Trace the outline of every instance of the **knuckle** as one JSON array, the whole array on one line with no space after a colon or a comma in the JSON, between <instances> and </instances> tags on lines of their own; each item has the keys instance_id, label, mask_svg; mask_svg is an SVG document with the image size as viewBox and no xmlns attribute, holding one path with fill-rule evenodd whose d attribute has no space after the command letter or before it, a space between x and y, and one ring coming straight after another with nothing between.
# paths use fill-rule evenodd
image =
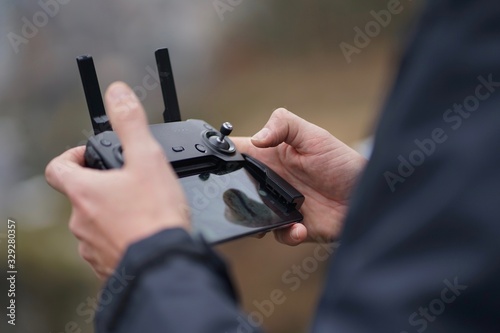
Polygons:
<instances>
[{"instance_id":1,"label":"knuckle","mask_svg":"<svg viewBox=\"0 0 500 333\"><path fill-rule=\"evenodd\" d=\"M85 244L81 242L79 245L78 251L81 258L88 262L91 262L93 259L90 252L88 248Z\"/></svg>"},{"instance_id":2,"label":"knuckle","mask_svg":"<svg viewBox=\"0 0 500 333\"><path fill-rule=\"evenodd\" d=\"M148 154L154 161L159 162L164 162L166 158L166 156L163 150L160 145L156 142L153 142L150 146L149 144L148 153Z\"/></svg>"},{"instance_id":3,"label":"knuckle","mask_svg":"<svg viewBox=\"0 0 500 333\"><path fill-rule=\"evenodd\" d=\"M77 218L72 217L68 225L70 232L78 238L80 238L80 230L78 220Z\"/></svg>"},{"instance_id":4,"label":"knuckle","mask_svg":"<svg viewBox=\"0 0 500 333\"><path fill-rule=\"evenodd\" d=\"M290 126L291 126L296 123L297 117L296 115L284 108L280 108L276 110L275 110L272 115L270 121L273 127L277 129L281 132L287 132Z\"/></svg>"},{"instance_id":5,"label":"knuckle","mask_svg":"<svg viewBox=\"0 0 500 333\"><path fill-rule=\"evenodd\" d=\"M53 160L49 162L45 169L45 177L48 183L50 184L53 182L54 174L54 160Z\"/></svg>"},{"instance_id":6,"label":"knuckle","mask_svg":"<svg viewBox=\"0 0 500 333\"><path fill-rule=\"evenodd\" d=\"M291 112L284 108L278 108L273 112L272 116L279 119L288 117L291 113Z\"/></svg>"},{"instance_id":7,"label":"knuckle","mask_svg":"<svg viewBox=\"0 0 500 333\"><path fill-rule=\"evenodd\" d=\"M72 215L68 224L68 228L73 235L79 240L83 240L88 239L88 237L91 220L87 218L87 214L79 209L77 210L74 209ZM78 211L78 213L74 212Z\"/></svg>"},{"instance_id":8,"label":"knuckle","mask_svg":"<svg viewBox=\"0 0 500 333\"><path fill-rule=\"evenodd\" d=\"M45 177L48 183L49 184L53 186L58 186L57 181L60 176L64 171L63 165L59 162L57 158L55 158L49 162L45 169Z\"/></svg>"}]
</instances>

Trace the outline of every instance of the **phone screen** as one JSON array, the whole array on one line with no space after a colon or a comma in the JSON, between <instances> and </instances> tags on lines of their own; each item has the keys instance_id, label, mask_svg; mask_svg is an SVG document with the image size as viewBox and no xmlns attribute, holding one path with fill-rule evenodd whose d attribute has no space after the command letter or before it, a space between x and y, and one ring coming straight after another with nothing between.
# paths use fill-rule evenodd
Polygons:
<instances>
[{"instance_id":1,"label":"phone screen","mask_svg":"<svg viewBox=\"0 0 500 333\"><path fill-rule=\"evenodd\" d=\"M210 243L218 243L256 233L262 232L287 225L302 220L302 215L295 209L287 211L284 206L274 199L272 195L255 180L245 168L241 168L226 174L221 175L206 173L185 177L180 179L190 205L193 229L195 233L200 233Z\"/></svg>"}]
</instances>

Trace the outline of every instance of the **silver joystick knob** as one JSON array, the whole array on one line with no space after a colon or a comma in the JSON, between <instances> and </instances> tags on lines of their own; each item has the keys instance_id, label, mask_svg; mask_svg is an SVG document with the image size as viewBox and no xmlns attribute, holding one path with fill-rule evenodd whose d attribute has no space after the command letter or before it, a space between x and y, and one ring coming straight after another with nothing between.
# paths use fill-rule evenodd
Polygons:
<instances>
[{"instance_id":1,"label":"silver joystick knob","mask_svg":"<svg viewBox=\"0 0 500 333\"><path fill-rule=\"evenodd\" d=\"M217 137L217 142L219 143L223 143L226 141L224 140L226 136L230 135L233 129L233 128L232 124L228 122L224 122L221 127L220 130L220 135L221 136Z\"/></svg>"},{"instance_id":2,"label":"silver joystick knob","mask_svg":"<svg viewBox=\"0 0 500 333\"><path fill-rule=\"evenodd\" d=\"M225 154L234 154L236 151L234 144L227 136L231 134L233 127L230 122L226 122L222 124L219 132L212 129L205 131L203 135L206 142L213 148L218 152Z\"/></svg>"}]
</instances>

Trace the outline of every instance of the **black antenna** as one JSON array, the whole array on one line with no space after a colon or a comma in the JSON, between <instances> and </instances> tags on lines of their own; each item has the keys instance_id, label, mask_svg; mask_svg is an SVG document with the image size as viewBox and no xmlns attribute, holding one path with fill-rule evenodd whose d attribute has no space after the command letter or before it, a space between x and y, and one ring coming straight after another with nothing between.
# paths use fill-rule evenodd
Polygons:
<instances>
[{"instance_id":1,"label":"black antenna","mask_svg":"<svg viewBox=\"0 0 500 333\"><path fill-rule=\"evenodd\" d=\"M156 51L155 54L161 87L165 108L163 115L164 123L180 121L181 120L179 104L178 102L172 68L168 48L164 48Z\"/></svg>"},{"instance_id":2,"label":"black antenna","mask_svg":"<svg viewBox=\"0 0 500 333\"><path fill-rule=\"evenodd\" d=\"M106 114L98 80L94 64L93 59L90 55L84 55L77 57L77 61L86 99L94 133L96 136L102 132L112 130L109 120Z\"/></svg>"}]
</instances>

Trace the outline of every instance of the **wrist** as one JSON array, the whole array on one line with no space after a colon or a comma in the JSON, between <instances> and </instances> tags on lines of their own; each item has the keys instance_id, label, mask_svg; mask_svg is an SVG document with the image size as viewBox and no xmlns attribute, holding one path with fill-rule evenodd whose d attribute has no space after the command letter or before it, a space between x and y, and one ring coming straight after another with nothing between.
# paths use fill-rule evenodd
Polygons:
<instances>
[{"instance_id":1,"label":"wrist","mask_svg":"<svg viewBox=\"0 0 500 333\"><path fill-rule=\"evenodd\" d=\"M167 223L157 223L151 224L147 226L143 225L132 230L129 233L128 237L122 239L124 239L121 247L123 251L122 250L123 255L129 247L137 243L147 239L155 235L167 230L182 230L189 234L191 233L191 229L189 221L184 221L174 222L170 221Z\"/></svg>"}]
</instances>

